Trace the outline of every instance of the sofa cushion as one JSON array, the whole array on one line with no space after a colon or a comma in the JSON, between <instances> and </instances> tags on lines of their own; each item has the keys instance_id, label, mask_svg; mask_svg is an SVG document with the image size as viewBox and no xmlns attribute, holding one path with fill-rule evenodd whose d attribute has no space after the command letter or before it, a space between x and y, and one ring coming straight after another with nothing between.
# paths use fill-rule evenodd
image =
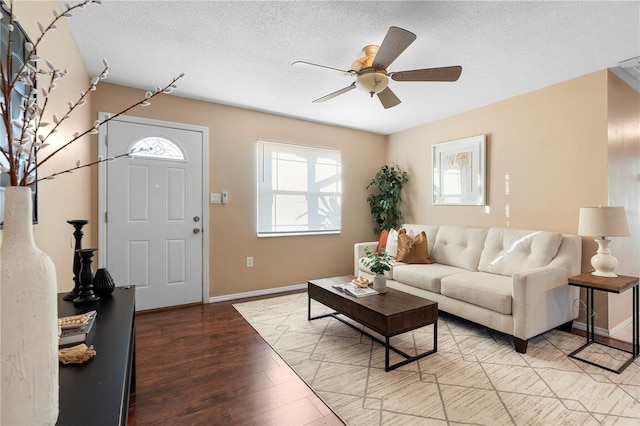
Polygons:
<instances>
[{"instance_id":1,"label":"sofa cushion","mask_svg":"<svg viewBox=\"0 0 640 426\"><path fill-rule=\"evenodd\" d=\"M507 315L512 314L512 278L505 276L480 272L467 272L444 277L441 281L441 294L449 297L488 309Z\"/></svg>"},{"instance_id":2,"label":"sofa cushion","mask_svg":"<svg viewBox=\"0 0 640 426\"><path fill-rule=\"evenodd\" d=\"M437 293L441 293L441 279L448 276L468 271L461 268L433 263L434 264L397 264L393 270L394 276L394 280L418 288Z\"/></svg>"},{"instance_id":3,"label":"sofa cushion","mask_svg":"<svg viewBox=\"0 0 640 426\"><path fill-rule=\"evenodd\" d=\"M435 242L430 255L431 260L438 263L462 268L472 271L476 271L484 245L488 229L471 228L459 226L442 225L438 229Z\"/></svg>"},{"instance_id":4,"label":"sofa cushion","mask_svg":"<svg viewBox=\"0 0 640 426\"><path fill-rule=\"evenodd\" d=\"M398 247L396 259L401 262L412 264L428 264L432 263L428 255L428 246L426 233L423 231L414 238L411 237L404 233L399 234L398 239Z\"/></svg>"},{"instance_id":5,"label":"sofa cushion","mask_svg":"<svg viewBox=\"0 0 640 426\"><path fill-rule=\"evenodd\" d=\"M478 267L478 271L509 276L522 270L545 266L555 257L562 241L562 234L555 232L520 230L501 228L491 228L488 233Z\"/></svg>"}]
</instances>

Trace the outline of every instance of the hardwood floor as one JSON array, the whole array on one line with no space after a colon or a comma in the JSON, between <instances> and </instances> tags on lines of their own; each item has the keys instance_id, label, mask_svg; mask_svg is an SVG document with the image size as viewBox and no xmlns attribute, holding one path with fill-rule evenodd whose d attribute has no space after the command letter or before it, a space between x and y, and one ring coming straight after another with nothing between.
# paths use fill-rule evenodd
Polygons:
<instances>
[{"instance_id":1,"label":"hardwood floor","mask_svg":"<svg viewBox=\"0 0 640 426\"><path fill-rule=\"evenodd\" d=\"M129 408L129 425L339 425L343 424L237 312L232 306L232 301L137 314L136 319L136 390L131 396Z\"/></svg>"},{"instance_id":2,"label":"hardwood floor","mask_svg":"<svg viewBox=\"0 0 640 426\"><path fill-rule=\"evenodd\" d=\"M129 426L155 425L343 425L340 421L237 312L232 306L234 301L141 313L136 316L136 370L137 387L131 396L129 408ZM630 344L598 335L596 340L630 349ZM584 336L584 331L573 328L572 333Z\"/></svg>"}]
</instances>

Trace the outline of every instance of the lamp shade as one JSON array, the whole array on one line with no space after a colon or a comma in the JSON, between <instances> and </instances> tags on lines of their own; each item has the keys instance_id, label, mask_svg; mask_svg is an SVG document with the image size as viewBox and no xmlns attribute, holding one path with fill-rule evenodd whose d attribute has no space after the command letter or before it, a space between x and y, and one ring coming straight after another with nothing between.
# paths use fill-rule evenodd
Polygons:
<instances>
[{"instance_id":1,"label":"lamp shade","mask_svg":"<svg viewBox=\"0 0 640 426\"><path fill-rule=\"evenodd\" d=\"M578 235L584 236L603 237L621 237L630 236L629 228L627 223L625 211L623 206L599 206L597 207L586 207L580 208L578 231Z\"/></svg>"}]
</instances>

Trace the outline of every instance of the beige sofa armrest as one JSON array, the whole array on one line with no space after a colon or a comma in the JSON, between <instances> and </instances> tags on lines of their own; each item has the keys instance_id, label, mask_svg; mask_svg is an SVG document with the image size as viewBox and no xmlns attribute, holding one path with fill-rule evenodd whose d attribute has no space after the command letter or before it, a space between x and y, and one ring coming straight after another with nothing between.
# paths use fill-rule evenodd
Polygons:
<instances>
[{"instance_id":1,"label":"beige sofa armrest","mask_svg":"<svg viewBox=\"0 0 640 426\"><path fill-rule=\"evenodd\" d=\"M577 318L578 312L576 300L579 296L579 289L568 285L568 276L566 267L549 265L544 267L518 272L513 275L513 298L514 336L524 340L528 339Z\"/></svg>"},{"instance_id":2,"label":"beige sofa armrest","mask_svg":"<svg viewBox=\"0 0 640 426\"><path fill-rule=\"evenodd\" d=\"M359 274L359 259L366 256L364 249L368 247L372 252L377 250L378 241L373 242L368 242L358 243L354 244L354 275L357 277Z\"/></svg>"}]
</instances>

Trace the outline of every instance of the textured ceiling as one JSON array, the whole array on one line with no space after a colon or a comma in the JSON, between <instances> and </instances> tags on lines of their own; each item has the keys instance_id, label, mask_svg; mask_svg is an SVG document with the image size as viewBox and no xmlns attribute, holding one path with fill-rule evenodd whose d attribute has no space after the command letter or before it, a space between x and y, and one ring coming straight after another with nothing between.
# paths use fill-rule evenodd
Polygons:
<instances>
[{"instance_id":1,"label":"textured ceiling","mask_svg":"<svg viewBox=\"0 0 640 426\"><path fill-rule=\"evenodd\" d=\"M573 2L431 2L389 1L385 2L327 1L320 2L174 1L125 1L103 0L102 6L90 5L67 21L87 67L94 76L102 67L102 58L107 58L110 65L109 82L144 89L153 88L184 72L175 95L384 134L389 134L485 105L592 72L616 66L618 62L640 55L640 2ZM302 60L347 70L366 44L380 44L390 26L399 26L417 34L417 40L392 64L393 71L454 65L463 65L462 75L457 82L390 82L390 86L402 101L399 106L385 111L377 99L360 90L354 90L325 103L311 104L312 100L349 85L355 79L329 70L292 67L291 62Z\"/></svg>"}]
</instances>

